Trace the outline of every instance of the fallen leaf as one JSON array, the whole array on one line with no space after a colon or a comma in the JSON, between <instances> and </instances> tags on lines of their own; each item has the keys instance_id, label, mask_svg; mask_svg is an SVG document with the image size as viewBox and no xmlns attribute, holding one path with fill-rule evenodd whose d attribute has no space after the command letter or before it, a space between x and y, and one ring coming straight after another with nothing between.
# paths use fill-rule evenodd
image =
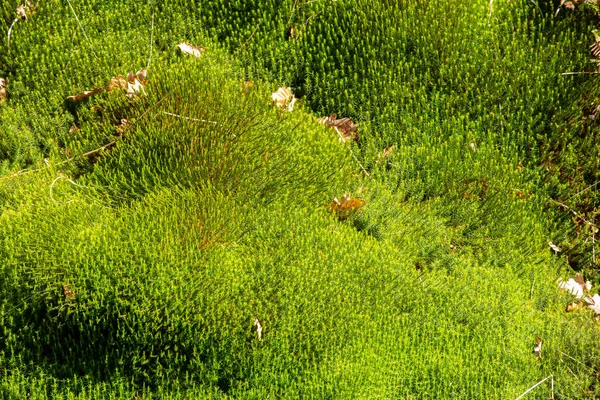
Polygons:
<instances>
[{"instance_id":1,"label":"fallen leaf","mask_svg":"<svg viewBox=\"0 0 600 400\"><path fill-rule=\"evenodd\" d=\"M184 42L181 43L176 46L180 49L182 53L194 56L195 57L199 57L201 56L203 51L205 51L205 48L201 46L194 46L188 43Z\"/></svg>"},{"instance_id":2,"label":"fallen leaf","mask_svg":"<svg viewBox=\"0 0 600 400\"><path fill-rule=\"evenodd\" d=\"M322 124L327 126L332 127L337 131L340 136L340 141L353 140L355 141L358 140L358 124L354 123L350 118L345 118L337 119L337 114L332 114L331 116L319 118L318 122Z\"/></svg>"},{"instance_id":3,"label":"fallen leaf","mask_svg":"<svg viewBox=\"0 0 600 400\"><path fill-rule=\"evenodd\" d=\"M27 13L24 5L21 5L17 7L16 11L18 16L27 20Z\"/></svg>"},{"instance_id":4,"label":"fallen leaf","mask_svg":"<svg viewBox=\"0 0 600 400\"><path fill-rule=\"evenodd\" d=\"M127 89L127 97L132 98L134 98L137 94L141 94L148 95L145 91L144 86L136 77L133 82L128 82Z\"/></svg>"},{"instance_id":5,"label":"fallen leaf","mask_svg":"<svg viewBox=\"0 0 600 400\"><path fill-rule=\"evenodd\" d=\"M118 136L122 136L128 128L129 128L130 124L127 119L121 119L119 124L116 129L116 132Z\"/></svg>"},{"instance_id":6,"label":"fallen leaf","mask_svg":"<svg viewBox=\"0 0 600 400\"><path fill-rule=\"evenodd\" d=\"M6 100L7 98L6 84L6 80L2 78L0 78L0 104Z\"/></svg>"},{"instance_id":7,"label":"fallen leaf","mask_svg":"<svg viewBox=\"0 0 600 400\"><path fill-rule=\"evenodd\" d=\"M287 87L280 87L277 91L272 93L272 100L278 108L282 109L289 112L293 111L293 108L297 100L291 91L291 88Z\"/></svg>"},{"instance_id":8,"label":"fallen leaf","mask_svg":"<svg viewBox=\"0 0 600 400\"><path fill-rule=\"evenodd\" d=\"M34 10L35 12L35 8L30 2L26 0L25 4L19 5L16 9L17 16L26 20L28 20L28 16L33 14Z\"/></svg>"},{"instance_id":9,"label":"fallen leaf","mask_svg":"<svg viewBox=\"0 0 600 400\"><path fill-rule=\"evenodd\" d=\"M139 81L140 81L144 84L146 84L147 70L145 69L141 69L143 70L138 70L135 75Z\"/></svg>"},{"instance_id":10,"label":"fallen leaf","mask_svg":"<svg viewBox=\"0 0 600 400\"><path fill-rule=\"evenodd\" d=\"M533 352L540 361L542 360L542 340L540 337L536 337L536 345L533 349Z\"/></svg>"},{"instance_id":11,"label":"fallen leaf","mask_svg":"<svg viewBox=\"0 0 600 400\"><path fill-rule=\"evenodd\" d=\"M255 317L253 323L256 328L258 340L261 341L262 339L262 333L263 329L261 324L259 320Z\"/></svg>"},{"instance_id":12,"label":"fallen leaf","mask_svg":"<svg viewBox=\"0 0 600 400\"><path fill-rule=\"evenodd\" d=\"M74 298L75 296L74 292L73 292L69 286L65 284L64 286L63 284L63 291L65 298L69 300Z\"/></svg>"},{"instance_id":13,"label":"fallen leaf","mask_svg":"<svg viewBox=\"0 0 600 400\"><path fill-rule=\"evenodd\" d=\"M390 145L392 146L385 147L382 152L378 154L378 158L381 159L386 159L395 151L396 147L396 145Z\"/></svg>"},{"instance_id":14,"label":"fallen leaf","mask_svg":"<svg viewBox=\"0 0 600 400\"><path fill-rule=\"evenodd\" d=\"M106 90L110 92L111 90L116 89L124 89L127 93L127 97L132 98L139 94L147 95L145 88L147 72L146 70L140 70L135 73L129 72L126 78L121 75L112 78L107 85Z\"/></svg>"},{"instance_id":15,"label":"fallen leaf","mask_svg":"<svg viewBox=\"0 0 600 400\"><path fill-rule=\"evenodd\" d=\"M585 298L584 300L587 304L588 308L590 308L593 312L594 310L594 319L597 321L600 315L600 296L599 294L595 294L594 296L590 298L590 297Z\"/></svg>"},{"instance_id":16,"label":"fallen leaf","mask_svg":"<svg viewBox=\"0 0 600 400\"><path fill-rule=\"evenodd\" d=\"M67 97L68 100L79 102L92 96L102 91L104 89L101 87L99 87L89 91L83 91L76 95Z\"/></svg>"},{"instance_id":17,"label":"fallen leaf","mask_svg":"<svg viewBox=\"0 0 600 400\"><path fill-rule=\"evenodd\" d=\"M344 210L350 210L358 208L367 205L365 201L360 199L352 198L350 194L346 192L340 199L334 198L331 204L333 211Z\"/></svg>"},{"instance_id":18,"label":"fallen leaf","mask_svg":"<svg viewBox=\"0 0 600 400\"><path fill-rule=\"evenodd\" d=\"M572 312L580 310L583 306L583 302L579 301L575 302L574 302L568 305L566 311L568 312Z\"/></svg>"},{"instance_id":19,"label":"fallen leaf","mask_svg":"<svg viewBox=\"0 0 600 400\"><path fill-rule=\"evenodd\" d=\"M119 76L111 78L111 79L107 85L106 90L110 92L111 90L116 89L126 89L128 83L126 79L121 75L119 75Z\"/></svg>"},{"instance_id":20,"label":"fallen leaf","mask_svg":"<svg viewBox=\"0 0 600 400\"><path fill-rule=\"evenodd\" d=\"M561 249L556 245L549 241L548 244L551 248L551 249L555 251L556 253L561 252Z\"/></svg>"},{"instance_id":21,"label":"fallen leaf","mask_svg":"<svg viewBox=\"0 0 600 400\"><path fill-rule=\"evenodd\" d=\"M559 281L559 289L565 290L569 292L579 299L583 297L584 293L588 292L592 289L592 285L589 281L585 282L581 274L577 273L575 278L571 278L567 281Z\"/></svg>"}]
</instances>

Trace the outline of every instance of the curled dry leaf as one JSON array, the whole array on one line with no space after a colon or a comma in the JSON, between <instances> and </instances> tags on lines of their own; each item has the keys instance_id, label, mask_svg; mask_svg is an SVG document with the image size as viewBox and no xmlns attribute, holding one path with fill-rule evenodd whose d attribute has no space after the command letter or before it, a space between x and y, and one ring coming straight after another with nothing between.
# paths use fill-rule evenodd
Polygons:
<instances>
[{"instance_id":1,"label":"curled dry leaf","mask_svg":"<svg viewBox=\"0 0 600 400\"><path fill-rule=\"evenodd\" d=\"M597 321L600 315L600 296L599 294L595 294L594 296L590 298L590 297L585 298L584 300L589 308L593 311L594 311L594 319Z\"/></svg>"},{"instance_id":2,"label":"curled dry leaf","mask_svg":"<svg viewBox=\"0 0 600 400\"><path fill-rule=\"evenodd\" d=\"M592 32L594 35L595 39L594 43L590 45L590 50L593 56L597 58L600 57L600 35L599 35L597 30L593 30Z\"/></svg>"},{"instance_id":3,"label":"curled dry leaf","mask_svg":"<svg viewBox=\"0 0 600 400\"><path fill-rule=\"evenodd\" d=\"M76 95L70 96L67 97L67 99L72 101L79 102L92 96L102 91L103 89L102 87L98 87L89 91L83 91Z\"/></svg>"},{"instance_id":4,"label":"curled dry leaf","mask_svg":"<svg viewBox=\"0 0 600 400\"><path fill-rule=\"evenodd\" d=\"M542 340L540 337L536 337L536 345L533 349L533 352L540 361L542 360Z\"/></svg>"},{"instance_id":5,"label":"curled dry leaf","mask_svg":"<svg viewBox=\"0 0 600 400\"><path fill-rule=\"evenodd\" d=\"M591 115L590 116L591 119L594 120L597 118L598 114L600 111L600 105L597 105L594 109ZM594 103L592 103L591 106L594 106Z\"/></svg>"},{"instance_id":6,"label":"curled dry leaf","mask_svg":"<svg viewBox=\"0 0 600 400\"><path fill-rule=\"evenodd\" d=\"M132 82L128 82L127 89L127 97L132 98L133 98L138 94L148 95L145 91L144 86L138 79L134 79L134 81Z\"/></svg>"},{"instance_id":7,"label":"curled dry leaf","mask_svg":"<svg viewBox=\"0 0 600 400\"><path fill-rule=\"evenodd\" d=\"M573 10L575 9L575 6L578 6L584 3L590 3L594 5L598 5L598 0L561 0L559 7L557 11L560 10L560 7L564 7Z\"/></svg>"},{"instance_id":8,"label":"curled dry leaf","mask_svg":"<svg viewBox=\"0 0 600 400\"><path fill-rule=\"evenodd\" d=\"M63 284L63 291L64 295L67 300L73 299L75 296L75 294L69 286L65 284L64 286Z\"/></svg>"},{"instance_id":9,"label":"curled dry leaf","mask_svg":"<svg viewBox=\"0 0 600 400\"><path fill-rule=\"evenodd\" d=\"M549 240L548 244L555 253L561 252L561 250L558 246L554 244L550 241Z\"/></svg>"},{"instance_id":10,"label":"curled dry leaf","mask_svg":"<svg viewBox=\"0 0 600 400\"><path fill-rule=\"evenodd\" d=\"M383 150L383 151L378 154L378 160L383 160L389 158L391 154L395 151L396 147L396 145L390 145L392 146L385 147Z\"/></svg>"},{"instance_id":11,"label":"curled dry leaf","mask_svg":"<svg viewBox=\"0 0 600 400\"><path fill-rule=\"evenodd\" d=\"M111 92L114 89L122 89L127 91L127 97L132 98L139 94L147 95L145 88L147 72L146 70L140 70L135 73L129 72L126 77L121 75L114 77L107 83L106 88L99 87L89 91L83 91L77 95L67 97L67 99L78 102L88 98L106 89L107 92Z\"/></svg>"},{"instance_id":12,"label":"curled dry leaf","mask_svg":"<svg viewBox=\"0 0 600 400\"><path fill-rule=\"evenodd\" d=\"M4 102L7 98L6 84L6 80L4 78L0 78L0 104Z\"/></svg>"},{"instance_id":13,"label":"curled dry leaf","mask_svg":"<svg viewBox=\"0 0 600 400\"><path fill-rule=\"evenodd\" d=\"M186 42L183 42L177 45L177 46L180 50L182 53L194 56L195 57L200 57L205 50L205 48L201 46L194 46Z\"/></svg>"},{"instance_id":14,"label":"curled dry leaf","mask_svg":"<svg viewBox=\"0 0 600 400\"><path fill-rule=\"evenodd\" d=\"M583 302L579 301L577 301L568 305L566 311L568 312L572 312L580 310L583 306Z\"/></svg>"},{"instance_id":15,"label":"curled dry leaf","mask_svg":"<svg viewBox=\"0 0 600 400\"><path fill-rule=\"evenodd\" d=\"M107 85L106 90L110 92L114 89L126 89L128 84L127 79L121 75L120 75L116 77L112 77L108 84Z\"/></svg>"},{"instance_id":16,"label":"curled dry leaf","mask_svg":"<svg viewBox=\"0 0 600 400\"><path fill-rule=\"evenodd\" d=\"M127 93L127 97L132 98L139 94L147 95L145 90L147 71L145 70L140 70L135 73L129 72L126 78L121 75L112 78L107 85L106 90L110 92L111 90L116 89L124 89Z\"/></svg>"},{"instance_id":17,"label":"curled dry leaf","mask_svg":"<svg viewBox=\"0 0 600 400\"><path fill-rule=\"evenodd\" d=\"M35 7L31 2L26 0L24 4L18 6L16 9L17 16L26 20L28 20L28 16L32 15L35 11Z\"/></svg>"},{"instance_id":18,"label":"curled dry leaf","mask_svg":"<svg viewBox=\"0 0 600 400\"><path fill-rule=\"evenodd\" d=\"M345 118L337 119L337 114L332 114L331 116L319 118L318 122L322 124L335 129L340 136L340 141L354 140L354 141L358 140L358 124L354 123L350 118Z\"/></svg>"},{"instance_id":19,"label":"curled dry leaf","mask_svg":"<svg viewBox=\"0 0 600 400\"><path fill-rule=\"evenodd\" d=\"M278 108L282 109L289 112L293 111L293 108L297 100L291 91L291 88L287 87L280 87L277 91L272 93L272 100Z\"/></svg>"},{"instance_id":20,"label":"curled dry leaf","mask_svg":"<svg viewBox=\"0 0 600 400\"><path fill-rule=\"evenodd\" d=\"M567 281L559 281L559 289L565 290L569 292L579 299L583 297L584 293L590 292L592 285L589 281L585 282L581 274L577 273L575 278L571 278Z\"/></svg>"},{"instance_id":21,"label":"curled dry leaf","mask_svg":"<svg viewBox=\"0 0 600 400\"><path fill-rule=\"evenodd\" d=\"M119 124L116 129L116 132L118 136L122 136L126 131L129 128L130 124L127 119L121 119Z\"/></svg>"},{"instance_id":22,"label":"curled dry leaf","mask_svg":"<svg viewBox=\"0 0 600 400\"><path fill-rule=\"evenodd\" d=\"M367 204L363 199L352 198L350 194L346 192L338 201L338 197L334 198L331 204L333 211L344 210L352 210L362 207Z\"/></svg>"},{"instance_id":23,"label":"curled dry leaf","mask_svg":"<svg viewBox=\"0 0 600 400\"><path fill-rule=\"evenodd\" d=\"M254 317L253 325L256 327L257 335L259 341L263 340L262 339L262 333L263 329L261 324L258 318Z\"/></svg>"}]
</instances>

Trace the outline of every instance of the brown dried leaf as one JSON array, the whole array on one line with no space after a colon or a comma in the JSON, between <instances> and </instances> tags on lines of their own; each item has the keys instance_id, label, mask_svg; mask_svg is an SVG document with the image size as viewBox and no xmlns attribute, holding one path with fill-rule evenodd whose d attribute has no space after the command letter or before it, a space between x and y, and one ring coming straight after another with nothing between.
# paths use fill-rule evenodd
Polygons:
<instances>
[{"instance_id":1,"label":"brown dried leaf","mask_svg":"<svg viewBox=\"0 0 600 400\"><path fill-rule=\"evenodd\" d=\"M587 304L588 308L590 308L593 312L594 310L594 317L597 321L600 314L600 296L599 294L595 294L594 296L590 298L590 297L585 298L584 300Z\"/></svg>"},{"instance_id":2,"label":"brown dried leaf","mask_svg":"<svg viewBox=\"0 0 600 400\"><path fill-rule=\"evenodd\" d=\"M594 120L595 120L597 116L600 111L600 104L594 108L594 110L591 115L591 119ZM592 104L593 106L593 103Z\"/></svg>"},{"instance_id":3,"label":"brown dried leaf","mask_svg":"<svg viewBox=\"0 0 600 400\"><path fill-rule=\"evenodd\" d=\"M357 130L359 125L355 123L349 118L345 118L337 119L337 114L332 114L331 116L319 118L318 122L329 127L333 127L340 136L340 141L346 142L348 140L358 140L358 135Z\"/></svg>"},{"instance_id":4,"label":"brown dried leaf","mask_svg":"<svg viewBox=\"0 0 600 400\"><path fill-rule=\"evenodd\" d=\"M118 136L122 136L131 125L128 121L127 119L121 119L119 124L116 129L116 132Z\"/></svg>"},{"instance_id":5,"label":"brown dried leaf","mask_svg":"<svg viewBox=\"0 0 600 400\"><path fill-rule=\"evenodd\" d=\"M17 16L26 20L28 20L28 16L33 15L34 11L35 11L35 7L32 3L27 0L26 0L24 4L18 6L16 9Z\"/></svg>"},{"instance_id":6,"label":"brown dried leaf","mask_svg":"<svg viewBox=\"0 0 600 400\"><path fill-rule=\"evenodd\" d=\"M145 70L147 69L137 70L136 75L137 79L145 85L146 84L147 70Z\"/></svg>"},{"instance_id":7,"label":"brown dried leaf","mask_svg":"<svg viewBox=\"0 0 600 400\"><path fill-rule=\"evenodd\" d=\"M128 82L127 89L127 97L132 98L133 98L138 94L148 95L146 94L144 86L141 81L136 78L135 78L133 82Z\"/></svg>"},{"instance_id":8,"label":"brown dried leaf","mask_svg":"<svg viewBox=\"0 0 600 400\"><path fill-rule=\"evenodd\" d=\"M126 90L128 98L135 98L139 94L147 95L145 88L147 72L146 70L140 70L135 73L129 72L126 77L121 75L111 78L105 89L110 92L114 89L121 89Z\"/></svg>"},{"instance_id":9,"label":"brown dried leaf","mask_svg":"<svg viewBox=\"0 0 600 400\"><path fill-rule=\"evenodd\" d=\"M4 102L7 98L6 81L4 78L0 78L0 104Z\"/></svg>"},{"instance_id":10,"label":"brown dried leaf","mask_svg":"<svg viewBox=\"0 0 600 400\"><path fill-rule=\"evenodd\" d=\"M67 284L63 285L63 291L64 295L67 300L73 299L75 296L75 294Z\"/></svg>"},{"instance_id":11,"label":"brown dried leaf","mask_svg":"<svg viewBox=\"0 0 600 400\"><path fill-rule=\"evenodd\" d=\"M392 146L385 147L381 153L379 153L378 157L381 159L386 159L395 151L396 147L396 145L390 145Z\"/></svg>"},{"instance_id":12,"label":"brown dried leaf","mask_svg":"<svg viewBox=\"0 0 600 400\"><path fill-rule=\"evenodd\" d=\"M68 96L67 99L69 100L78 102L88 98L102 91L104 89L101 87L99 87L89 91L83 91L80 93L76 95L72 96Z\"/></svg>"},{"instance_id":13,"label":"brown dried leaf","mask_svg":"<svg viewBox=\"0 0 600 400\"><path fill-rule=\"evenodd\" d=\"M568 305L566 311L568 312L572 312L580 310L583 306L583 302L579 301L575 302L574 302Z\"/></svg>"},{"instance_id":14,"label":"brown dried leaf","mask_svg":"<svg viewBox=\"0 0 600 400\"><path fill-rule=\"evenodd\" d=\"M201 46L194 46L186 42L183 42L177 45L177 46L180 50L182 53L194 56L195 57L200 57L205 50L205 48Z\"/></svg>"},{"instance_id":15,"label":"brown dried leaf","mask_svg":"<svg viewBox=\"0 0 600 400\"><path fill-rule=\"evenodd\" d=\"M533 349L533 352L540 361L542 360L542 340L540 337L536 337L536 345Z\"/></svg>"},{"instance_id":16,"label":"brown dried leaf","mask_svg":"<svg viewBox=\"0 0 600 400\"><path fill-rule=\"evenodd\" d=\"M352 198L350 194L346 192L338 201L338 198L334 198L330 205L333 211L345 211L345 212L354 210L362 207L366 205L366 203L363 199Z\"/></svg>"},{"instance_id":17,"label":"brown dried leaf","mask_svg":"<svg viewBox=\"0 0 600 400\"><path fill-rule=\"evenodd\" d=\"M111 79L107 85L106 89L109 93L112 89L126 89L128 83L126 79L121 75L117 76L119 77L115 77L111 78Z\"/></svg>"},{"instance_id":18,"label":"brown dried leaf","mask_svg":"<svg viewBox=\"0 0 600 400\"><path fill-rule=\"evenodd\" d=\"M600 57L600 43L597 41L590 45L590 50L593 56L598 57Z\"/></svg>"}]
</instances>

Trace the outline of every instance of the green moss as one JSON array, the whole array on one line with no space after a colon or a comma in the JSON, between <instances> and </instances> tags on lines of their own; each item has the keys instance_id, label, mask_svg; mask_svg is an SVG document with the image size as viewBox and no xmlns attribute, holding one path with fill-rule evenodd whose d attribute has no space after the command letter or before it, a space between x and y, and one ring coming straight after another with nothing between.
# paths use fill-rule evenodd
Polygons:
<instances>
[{"instance_id":1,"label":"green moss","mask_svg":"<svg viewBox=\"0 0 600 400\"><path fill-rule=\"evenodd\" d=\"M7 78L9 99L0 109L0 367L0 397L69 398L433 398L515 398L543 378L553 374L556 397L593 398L598 395L596 324L588 311L565 313L569 297L558 293L556 277L566 277L567 258L552 254L546 244L566 231L544 208L549 197L568 192L560 179L538 169L548 155L546 143L561 151L559 164L575 172L580 162L576 152L593 144L594 124L586 120L587 137L569 148L572 114L583 121L587 114L576 107L594 81L575 81L559 73L586 67L588 20L572 15L553 19L549 5L502 1L477 5L445 0L422 3L351 0L346 2L270 1L132 3L128 2L71 2L80 26L67 2L40 3L35 14L14 24L10 47L0 43L0 76ZM148 67L147 96L126 97L123 91L103 92L76 104L66 97L104 85L112 77ZM315 117L332 113L351 117L360 123L358 143L340 143L336 133L318 124ZM274 109L269 96L280 85L290 85L302 101L292 113ZM327 205L345 192L365 200L367 205L341 220ZM201 58L188 57L175 50L181 40L207 47ZM13 24L17 3L3 1L0 27ZM545 340L542 362L531 353L537 336ZM543 385L529 396L550 397L550 387ZM256 317L264 330L260 341L253 323ZM387 158L379 153L390 145L396 146ZM254 85L244 92L244 79L253 79ZM595 210L595 199L587 196L587 208ZM580 176L581 186L595 175Z\"/></svg>"}]
</instances>

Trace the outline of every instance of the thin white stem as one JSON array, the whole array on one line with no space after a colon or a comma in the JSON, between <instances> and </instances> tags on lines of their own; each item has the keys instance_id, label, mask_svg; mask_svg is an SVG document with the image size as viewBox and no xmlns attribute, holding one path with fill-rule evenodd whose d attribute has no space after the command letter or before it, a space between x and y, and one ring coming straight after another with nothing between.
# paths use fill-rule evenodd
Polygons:
<instances>
[{"instance_id":1,"label":"thin white stem","mask_svg":"<svg viewBox=\"0 0 600 400\"><path fill-rule=\"evenodd\" d=\"M12 23L9 28L7 35L7 46L9 52L10 50L10 39L12 30L15 24L19 19L18 16Z\"/></svg>"},{"instance_id":2,"label":"thin white stem","mask_svg":"<svg viewBox=\"0 0 600 400\"><path fill-rule=\"evenodd\" d=\"M59 175L52 183L50 186L50 198L53 202L54 204L58 205L67 204L73 202L73 200L72 199L65 202L59 202L54 199L53 194L53 188L56 182L61 179L68 179L69 181L70 182L76 185L73 181L62 175Z\"/></svg>"},{"instance_id":3,"label":"thin white stem","mask_svg":"<svg viewBox=\"0 0 600 400\"><path fill-rule=\"evenodd\" d=\"M163 112L164 114L175 117L187 120L195 121L200 122L211 123L216 125L218 123L215 121L213 121L195 118L183 116L176 114L164 111Z\"/></svg>"},{"instance_id":4,"label":"thin white stem","mask_svg":"<svg viewBox=\"0 0 600 400\"><path fill-rule=\"evenodd\" d=\"M259 21L256 26L254 30L248 38L244 43L240 45L236 51L236 52L243 48L252 38L258 29L262 21Z\"/></svg>"},{"instance_id":5,"label":"thin white stem","mask_svg":"<svg viewBox=\"0 0 600 400\"><path fill-rule=\"evenodd\" d=\"M570 197L567 201L570 200L575 197L583 193L592 188L596 187L599 182L600 184L600 181L596 181L596 182L586 188L575 194Z\"/></svg>"},{"instance_id":6,"label":"thin white stem","mask_svg":"<svg viewBox=\"0 0 600 400\"><path fill-rule=\"evenodd\" d=\"M592 230L597 229L596 225L592 222L589 221L565 204L561 202L560 202L550 199L550 201L561 206L570 212L575 216L579 218L584 222L589 225L592 229Z\"/></svg>"},{"instance_id":7,"label":"thin white stem","mask_svg":"<svg viewBox=\"0 0 600 400\"><path fill-rule=\"evenodd\" d=\"M91 41L88 36L79 19L70 1L71 0L67 0L68 3L70 8L84 35L87 40L92 51L92 52L97 59L98 57L94 49Z\"/></svg>"},{"instance_id":8,"label":"thin white stem","mask_svg":"<svg viewBox=\"0 0 600 400\"><path fill-rule=\"evenodd\" d=\"M55 166L64 164L72 161L77 158L84 157L94 154L101 151L104 151L108 148L116 144L117 142L122 136L119 137L119 138L100 147L82 154L77 155L62 161L55 164ZM46 159L46 166L40 168L29 170L22 170L15 173L11 175L0 176L0 181L7 178L12 178L26 174L38 172L51 166ZM169 93L160 100L152 106L147 109L133 124L128 124L125 129L131 129L132 126L143 118L152 110L164 101L171 93Z\"/></svg>"},{"instance_id":9,"label":"thin white stem","mask_svg":"<svg viewBox=\"0 0 600 400\"><path fill-rule=\"evenodd\" d=\"M594 72L569 72L561 73L561 75L573 75L590 74L599 74L600 72L592 71Z\"/></svg>"},{"instance_id":10,"label":"thin white stem","mask_svg":"<svg viewBox=\"0 0 600 400\"><path fill-rule=\"evenodd\" d=\"M291 11L290 16L288 20L288 24L289 26L293 18L296 8L298 1L299 0L295 0Z\"/></svg>"},{"instance_id":11,"label":"thin white stem","mask_svg":"<svg viewBox=\"0 0 600 400\"><path fill-rule=\"evenodd\" d=\"M580 364L585 366L586 365L582 362L565 353L561 351L559 351L561 354Z\"/></svg>"},{"instance_id":12,"label":"thin white stem","mask_svg":"<svg viewBox=\"0 0 600 400\"><path fill-rule=\"evenodd\" d=\"M150 49L148 61L146 69L146 71L148 71L150 67L152 57L153 45L153 41L154 23L154 19L155 15L153 11L152 18L151 36L150 41Z\"/></svg>"},{"instance_id":13,"label":"thin white stem","mask_svg":"<svg viewBox=\"0 0 600 400\"><path fill-rule=\"evenodd\" d=\"M596 230L594 229L595 225L595 214L593 214L592 217L592 244L593 242L592 249L592 264L594 265L596 264L595 247L595 236ZM594 185L594 191L597 198L597 184ZM600 160L597 160L597 171L598 169Z\"/></svg>"},{"instance_id":14,"label":"thin white stem","mask_svg":"<svg viewBox=\"0 0 600 400\"><path fill-rule=\"evenodd\" d=\"M528 393L538 386L542 383L549 379L552 379L552 392L553 390L553 375L550 375L537 383L531 387L526 391L514 400L518 400L522 398Z\"/></svg>"}]
</instances>

